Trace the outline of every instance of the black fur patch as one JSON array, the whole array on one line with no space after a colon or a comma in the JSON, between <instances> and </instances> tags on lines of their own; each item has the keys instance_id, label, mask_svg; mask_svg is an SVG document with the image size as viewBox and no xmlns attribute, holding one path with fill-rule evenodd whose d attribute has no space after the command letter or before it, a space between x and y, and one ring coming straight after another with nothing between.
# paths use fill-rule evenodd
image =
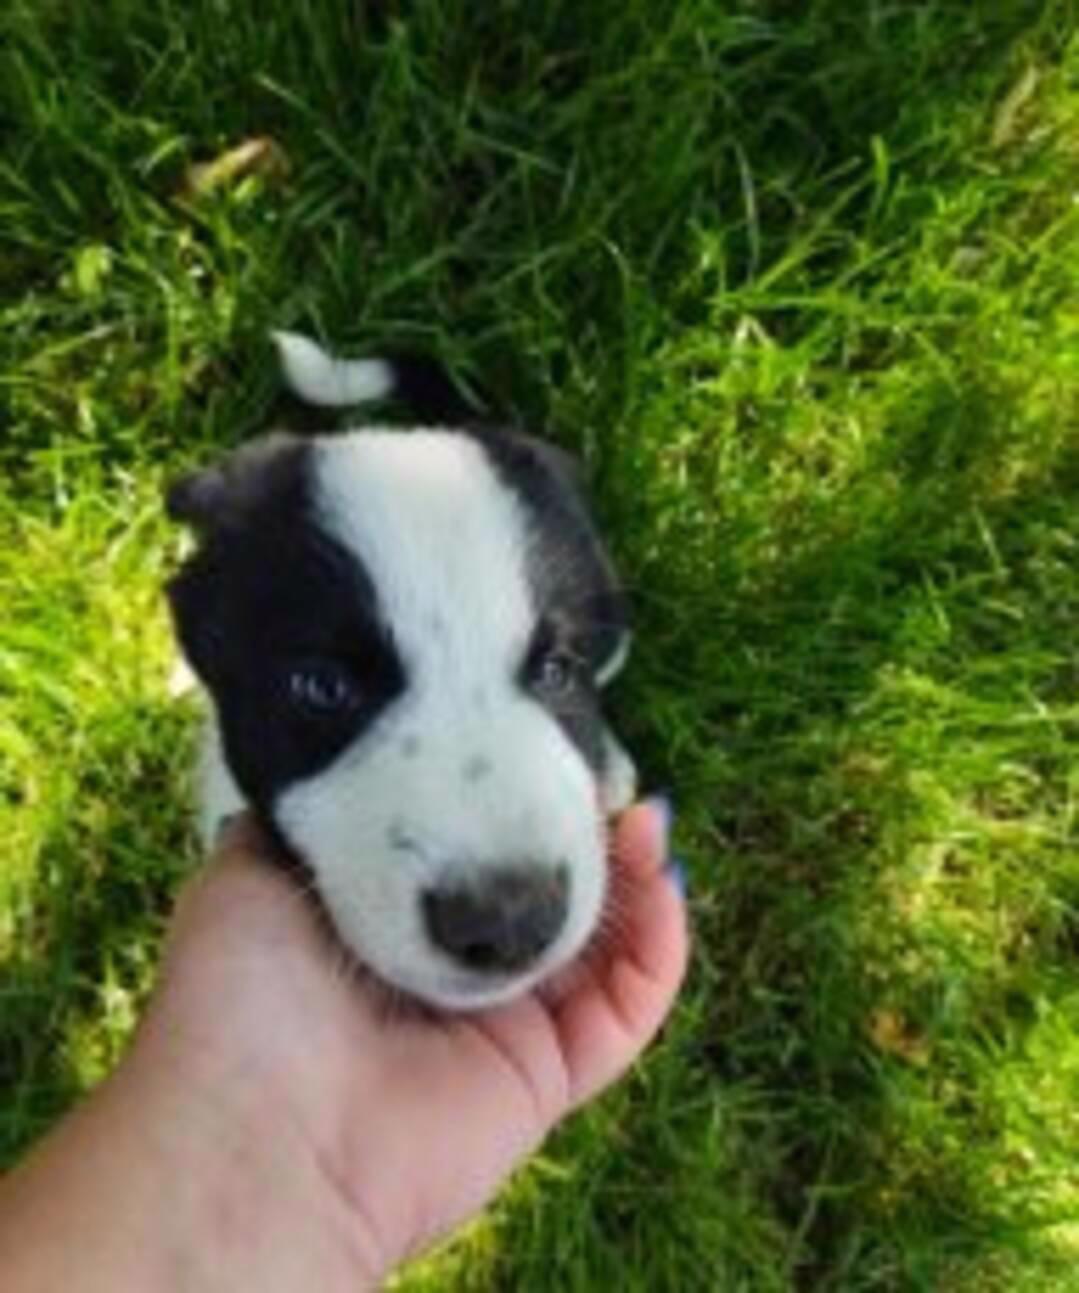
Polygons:
<instances>
[{"instance_id":1,"label":"black fur patch","mask_svg":"<svg viewBox=\"0 0 1079 1293\"><path fill-rule=\"evenodd\" d=\"M537 694L537 698L552 712L595 768L602 768L604 746L596 677L622 648L629 630L628 602L603 547L588 508L575 461L558 447L516 431L471 431L486 452L500 478L523 503L529 527L528 575L537 612L538 626L548 638L547 647L560 650L581 664L569 686L555 694ZM525 662L521 681L527 686L529 663Z\"/></svg>"},{"instance_id":2,"label":"black fur patch","mask_svg":"<svg viewBox=\"0 0 1079 1293\"><path fill-rule=\"evenodd\" d=\"M529 576L534 588L538 612L566 622L574 646L587 660L594 675L600 673L621 647L629 630L628 603L601 542L587 506L575 461L560 448L517 431L472 432L486 451L500 477L523 501L530 524Z\"/></svg>"},{"instance_id":3,"label":"black fur patch","mask_svg":"<svg viewBox=\"0 0 1079 1293\"><path fill-rule=\"evenodd\" d=\"M375 590L363 566L318 527L311 505L311 446L282 438L247 447L224 464L182 481L170 494L171 513L197 526L202 544L170 584L169 595L178 635L191 665L215 700L227 763L243 794L269 819L276 794L291 783L319 772L360 735L405 687L403 667L379 615ZM345 667L357 686L360 702L339 714L313 715L296 706L289 693L292 671L310 661L330 661Z\"/></svg>"},{"instance_id":4,"label":"black fur patch","mask_svg":"<svg viewBox=\"0 0 1079 1293\"><path fill-rule=\"evenodd\" d=\"M401 351L388 351L379 356L392 368L394 384L391 398L411 411L421 425L450 427L466 425L476 418L477 409L466 400L441 363L427 356Z\"/></svg>"}]
</instances>

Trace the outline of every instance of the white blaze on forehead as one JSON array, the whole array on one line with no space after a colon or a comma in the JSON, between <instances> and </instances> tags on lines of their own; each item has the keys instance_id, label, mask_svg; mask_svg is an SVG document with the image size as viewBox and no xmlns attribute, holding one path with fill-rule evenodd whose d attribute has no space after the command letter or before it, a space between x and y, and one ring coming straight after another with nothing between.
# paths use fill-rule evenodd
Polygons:
<instances>
[{"instance_id":1,"label":"white blaze on forehead","mask_svg":"<svg viewBox=\"0 0 1079 1293\"><path fill-rule=\"evenodd\" d=\"M379 607L408 666L421 682L427 664L456 662L472 676L494 670L503 673L527 647L535 618L526 573L527 526L520 503L500 481L482 448L463 434L440 431L391 432L364 430L320 441L316 458L316 496L321 525L361 558L375 586Z\"/></svg>"}]
</instances>

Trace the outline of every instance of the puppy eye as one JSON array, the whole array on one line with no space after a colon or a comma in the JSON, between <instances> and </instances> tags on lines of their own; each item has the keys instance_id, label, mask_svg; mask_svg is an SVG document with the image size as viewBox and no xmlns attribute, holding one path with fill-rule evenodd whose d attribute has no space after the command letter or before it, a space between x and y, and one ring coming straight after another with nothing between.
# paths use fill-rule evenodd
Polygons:
<instances>
[{"instance_id":1,"label":"puppy eye","mask_svg":"<svg viewBox=\"0 0 1079 1293\"><path fill-rule=\"evenodd\" d=\"M295 708L314 717L333 717L355 708L361 699L360 689L355 679L346 667L334 661L324 660L306 662L290 667L286 679L288 698Z\"/></svg>"},{"instance_id":2,"label":"puppy eye","mask_svg":"<svg viewBox=\"0 0 1079 1293\"><path fill-rule=\"evenodd\" d=\"M573 684L576 674L576 662L569 652L557 648L546 651L535 663L532 670L532 686L548 695L558 695L568 690Z\"/></svg>"}]
</instances>

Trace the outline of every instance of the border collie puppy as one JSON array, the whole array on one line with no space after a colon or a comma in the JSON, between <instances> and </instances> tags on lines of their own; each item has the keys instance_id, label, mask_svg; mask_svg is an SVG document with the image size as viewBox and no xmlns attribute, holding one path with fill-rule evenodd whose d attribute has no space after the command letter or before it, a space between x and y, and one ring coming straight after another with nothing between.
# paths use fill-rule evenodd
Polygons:
<instances>
[{"instance_id":1,"label":"border collie puppy","mask_svg":"<svg viewBox=\"0 0 1079 1293\"><path fill-rule=\"evenodd\" d=\"M606 890L606 820L634 797L634 767L600 717L600 692L624 663L630 638L624 598L584 503L572 460L556 447L519 432L471 426L446 376L425 361L335 360L304 336L275 334L287 385L308 404L344 408L393 395L413 404L420 428L367 428L301 438L276 433L173 485L169 513L195 530L197 547L168 587L174 622L185 656L212 700L201 777L202 825L208 841L224 817L248 805L307 874L343 945L385 983L438 1009L469 1010L508 1000L549 976L580 952L598 925Z\"/></svg>"}]
</instances>

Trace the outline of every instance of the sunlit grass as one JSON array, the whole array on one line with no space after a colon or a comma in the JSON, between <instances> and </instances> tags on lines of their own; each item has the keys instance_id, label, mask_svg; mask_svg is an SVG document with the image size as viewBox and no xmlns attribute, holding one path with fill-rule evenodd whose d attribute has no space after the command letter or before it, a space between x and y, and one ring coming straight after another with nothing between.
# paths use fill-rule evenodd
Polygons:
<instances>
[{"instance_id":1,"label":"sunlit grass","mask_svg":"<svg viewBox=\"0 0 1079 1293\"><path fill-rule=\"evenodd\" d=\"M0 1142L9 1160L117 1059L147 986L169 897L197 855L186 823L193 712L168 696L172 654L159 590L178 552L157 500L169 474L267 427L277 394L266 330L295 324L351 346L425 346L586 459L603 519L635 595L639 649L615 699L650 784L672 789L691 877L696 960L684 998L661 1043L629 1081L562 1131L484 1219L398 1282L403 1289L1012 1290L1079 1290L1079 846L1079 443L1079 49L1072 5L1045 0L891 5L659 2L380 6L367 17L342 0L267 8L239 0L73 6L13 0L0 16L0 454ZM288 160L193 197L187 168L258 135Z\"/></svg>"}]
</instances>

